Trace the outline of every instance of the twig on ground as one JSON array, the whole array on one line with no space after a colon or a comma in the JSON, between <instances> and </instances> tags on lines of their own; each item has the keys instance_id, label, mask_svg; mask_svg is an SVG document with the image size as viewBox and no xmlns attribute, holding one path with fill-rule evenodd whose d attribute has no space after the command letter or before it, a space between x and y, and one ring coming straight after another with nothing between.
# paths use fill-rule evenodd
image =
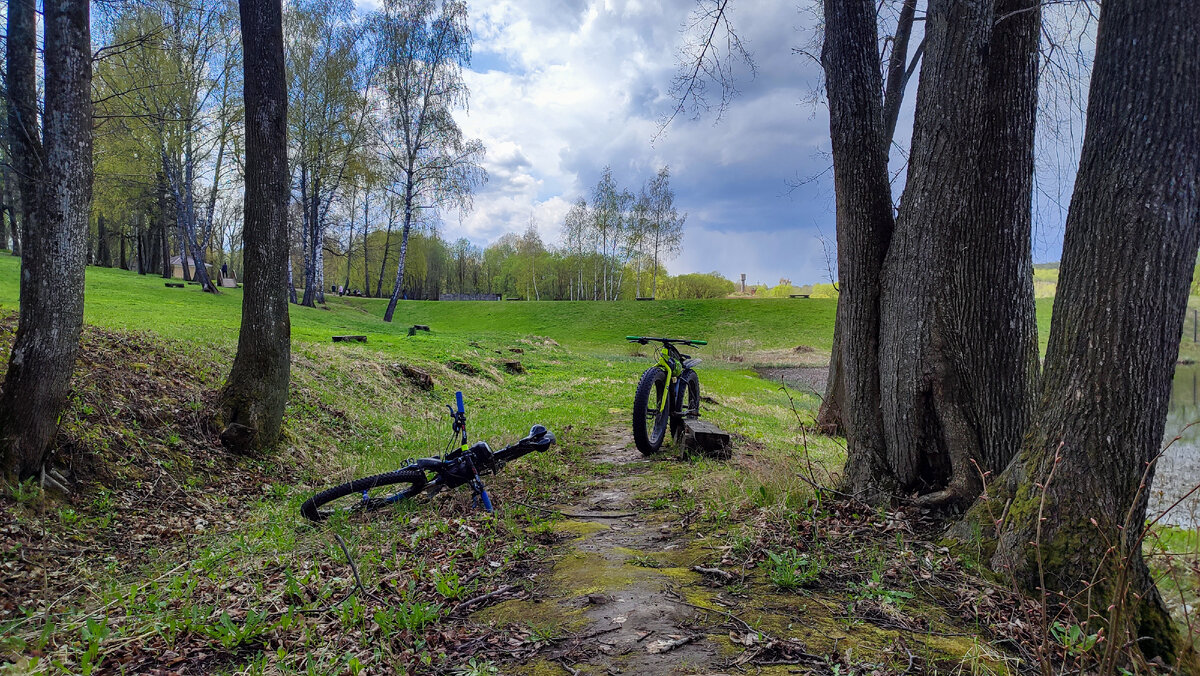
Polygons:
<instances>
[{"instance_id":1,"label":"twig on ground","mask_svg":"<svg viewBox=\"0 0 1200 676\"><path fill-rule=\"evenodd\" d=\"M515 588L514 585L509 585L505 584L491 592L470 599L461 603L452 610L450 614L452 617L465 609L482 602L508 592Z\"/></svg>"},{"instance_id":2,"label":"twig on ground","mask_svg":"<svg viewBox=\"0 0 1200 676\"><path fill-rule=\"evenodd\" d=\"M697 565L692 567L692 570L699 573L716 577L727 583L733 581L736 577L736 576L726 571L716 568L705 567Z\"/></svg>"}]
</instances>

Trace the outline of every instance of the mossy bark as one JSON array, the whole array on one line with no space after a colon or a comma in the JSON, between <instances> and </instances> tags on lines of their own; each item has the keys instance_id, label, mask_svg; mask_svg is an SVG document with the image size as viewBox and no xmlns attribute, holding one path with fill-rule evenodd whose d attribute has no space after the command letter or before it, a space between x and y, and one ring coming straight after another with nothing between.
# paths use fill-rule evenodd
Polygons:
<instances>
[{"instance_id":1,"label":"mossy bark","mask_svg":"<svg viewBox=\"0 0 1200 676\"><path fill-rule=\"evenodd\" d=\"M1066 228L1063 258L1040 396L1031 429L1018 456L999 478L987 503L975 504L966 518L984 524L984 534L996 533L991 564L1031 590L1045 586L1053 603L1073 602L1100 624L1109 624L1109 645L1122 645L1128 636L1147 657L1161 656L1170 663L1177 655L1177 635L1140 553L1148 495L1163 434L1172 377L1200 235L1200 39L1192 28L1200 22L1200 4L1187 0L1111 0L1102 6L1088 109L1088 126ZM1005 511L998 530L986 525Z\"/></svg>"}]
</instances>

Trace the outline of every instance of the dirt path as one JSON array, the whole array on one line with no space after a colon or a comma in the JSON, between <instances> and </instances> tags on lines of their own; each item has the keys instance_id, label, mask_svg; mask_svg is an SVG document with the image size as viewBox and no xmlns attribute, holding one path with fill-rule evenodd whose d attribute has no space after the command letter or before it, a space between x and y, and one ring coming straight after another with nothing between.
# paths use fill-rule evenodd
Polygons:
<instances>
[{"instance_id":1,"label":"dirt path","mask_svg":"<svg viewBox=\"0 0 1200 676\"><path fill-rule=\"evenodd\" d=\"M551 674L708 674L721 671L721 650L698 620L696 611L683 603L689 586L702 585L701 575L690 570L713 553L697 545L692 536L667 520L668 511L653 511L638 502L639 496L666 492L652 464L642 458L625 431L614 431L590 459L612 469L595 478L593 487L576 504L556 506L569 516L555 528L574 535L552 567L537 580L535 595L531 600L508 601L475 614L477 619L488 621L520 621L545 634L589 637L583 641L563 641L561 646L544 651L536 661L507 667L503 673ZM589 518L571 517L585 513Z\"/></svg>"}]
</instances>

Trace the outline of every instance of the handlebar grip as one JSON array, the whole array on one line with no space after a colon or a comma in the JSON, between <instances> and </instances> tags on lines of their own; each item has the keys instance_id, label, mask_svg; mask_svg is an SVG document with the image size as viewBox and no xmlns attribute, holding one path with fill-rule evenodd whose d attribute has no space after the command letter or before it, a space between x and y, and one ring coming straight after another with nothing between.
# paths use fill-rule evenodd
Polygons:
<instances>
[{"instance_id":1,"label":"handlebar grip","mask_svg":"<svg viewBox=\"0 0 1200 676\"><path fill-rule=\"evenodd\" d=\"M631 341L636 341L641 340L641 336L625 336L626 340Z\"/></svg>"},{"instance_id":2,"label":"handlebar grip","mask_svg":"<svg viewBox=\"0 0 1200 676\"><path fill-rule=\"evenodd\" d=\"M694 345L707 345L707 341L705 340L691 340L690 343Z\"/></svg>"},{"instance_id":3,"label":"handlebar grip","mask_svg":"<svg viewBox=\"0 0 1200 676\"><path fill-rule=\"evenodd\" d=\"M456 391L455 395L458 413L465 413L465 409L463 395L462 391Z\"/></svg>"}]
</instances>

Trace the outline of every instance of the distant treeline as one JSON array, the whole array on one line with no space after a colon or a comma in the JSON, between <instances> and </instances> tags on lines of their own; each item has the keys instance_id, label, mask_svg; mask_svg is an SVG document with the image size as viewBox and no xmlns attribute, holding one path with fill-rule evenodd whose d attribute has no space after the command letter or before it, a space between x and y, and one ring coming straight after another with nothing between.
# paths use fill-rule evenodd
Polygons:
<instances>
[{"instance_id":1,"label":"distant treeline","mask_svg":"<svg viewBox=\"0 0 1200 676\"><path fill-rule=\"evenodd\" d=\"M562 247L548 247L532 228L521 235L507 234L486 247L477 246L465 239L448 242L435 230L414 232L409 239L403 287L407 299L438 299L442 294L477 293L545 300L597 299L603 280L595 287L592 282L601 279L605 267L618 280L610 288L610 298L626 300L649 294L655 280L653 271L634 262L622 263L611 258L604 260L599 253L571 254ZM368 234L365 261L360 243L349 257L325 251L326 281L371 296L386 296L390 291L388 273L396 269L400 242L400 232L375 231ZM657 278L657 297L664 299L720 298L735 292L735 284L716 272L670 275L660 263ZM584 272L584 288L580 288L580 271Z\"/></svg>"}]
</instances>

